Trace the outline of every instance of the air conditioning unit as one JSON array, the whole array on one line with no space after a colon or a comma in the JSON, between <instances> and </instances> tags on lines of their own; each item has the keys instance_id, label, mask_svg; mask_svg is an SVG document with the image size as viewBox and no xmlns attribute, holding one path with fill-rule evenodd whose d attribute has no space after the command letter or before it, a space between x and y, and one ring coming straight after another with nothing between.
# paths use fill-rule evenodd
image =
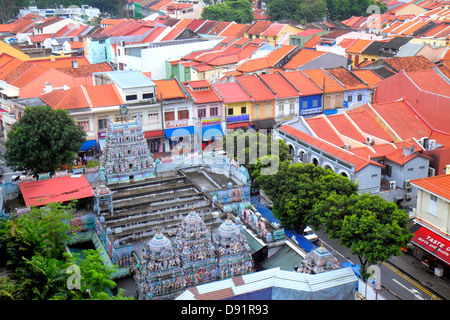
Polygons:
<instances>
[{"instance_id":1,"label":"air conditioning unit","mask_svg":"<svg viewBox=\"0 0 450 320\"><path fill-rule=\"evenodd\" d=\"M403 189L406 189L411 188L411 184L409 180L405 180L404 183L404 185Z\"/></svg>"},{"instance_id":2,"label":"air conditioning unit","mask_svg":"<svg viewBox=\"0 0 450 320\"><path fill-rule=\"evenodd\" d=\"M389 189L392 190L396 189L397 185L396 187L396 181L389 181Z\"/></svg>"},{"instance_id":3,"label":"air conditioning unit","mask_svg":"<svg viewBox=\"0 0 450 320\"><path fill-rule=\"evenodd\" d=\"M369 145L373 145L374 143L374 138L370 136L366 138L366 144Z\"/></svg>"},{"instance_id":4,"label":"air conditioning unit","mask_svg":"<svg viewBox=\"0 0 450 320\"><path fill-rule=\"evenodd\" d=\"M436 146L436 140L432 139L429 139L426 144L426 150L434 150Z\"/></svg>"},{"instance_id":5,"label":"air conditioning unit","mask_svg":"<svg viewBox=\"0 0 450 320\"><path fill-rule=\"evenodd\" d=\"M430 167L428 169L428 177L432 177L435 176L435 169Z\"/></svg>"},{"instance_id":6,"label":"air conditioning unit","mask_svg":"<svg viewBox=\"0 0 450 320\"><path fill-rule=\"evenodd\" d=\"M406 193L405 198L406 202L407 201L411 200L412 196L412 193Z\"/></svg>"},{"instance_id":7,"label":"air conditioning unit","mask_svg":"<svg viewBox=\"0 0 450 320\"><path fill-rule=\"evenodd\" d=\"M347 150L351 149L351 145L347 143L344 143L343 149Z\"/></svg>"}]
</instances>

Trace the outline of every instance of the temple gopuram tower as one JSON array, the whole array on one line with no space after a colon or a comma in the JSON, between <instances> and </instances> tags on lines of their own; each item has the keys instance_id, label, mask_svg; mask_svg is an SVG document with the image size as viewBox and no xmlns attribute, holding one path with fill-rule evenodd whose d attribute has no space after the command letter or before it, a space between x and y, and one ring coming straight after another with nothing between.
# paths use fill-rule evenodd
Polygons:
<instances>
[{"instance_id":1,"label":"temple gopuram tower","mask_svg":"<svg viewBox=\"0 0 450 320\"><path fill-rule=\"evenodd\" d=\"M175 239L175 248L181 257L186 279L186 286L190 286L208 282L216 279L218 275L214 246L211 241L210 229L206 226L202 217L193 209L183 220Z\"/></svg>"},{"instance_id":2,"label":"temple gopuram tower","mask_svg":"<svg viewBox=\"0 0 450 320\"><path fill-rule=\"evenodd\" d=\"M155 168L153 156L150 152L143 133L140 115L130 120L126 115L123 121L115 122L108 118L107 127L107 134L105 140L105 146L102 151L102 155L100 159L100 164L104 169L107 183L114 183L134 181L142 179L150 178L155 176Z\"/></svg>"},{"instance_id":3,"label":"temple gopuram tower","mask_svg":"<svg viewBox=\"0 0 450 320\"><path fill-rule=\"evenodd\" d=\"M220 225L213 237L214 245L219 257L218 256L219 277L222 279L245 274L253 272L254 267L250 249L247 240L237 225L228 219Z\"/></svg>"},{"instance_id":4,"label":"temple gopuram tower","mask_svg":"<svg viewBox=\"0 0 450 320\"><path fill-rule=\"evenodd\" d=\"M141 264L137 271L136 278L139 292L145 300L173 300L185 287L185 278L183 272L181 260L172 245L171 241L167 238L158 230L154 237L145 244L141 257Z\"/></svg>"}]
</instances>

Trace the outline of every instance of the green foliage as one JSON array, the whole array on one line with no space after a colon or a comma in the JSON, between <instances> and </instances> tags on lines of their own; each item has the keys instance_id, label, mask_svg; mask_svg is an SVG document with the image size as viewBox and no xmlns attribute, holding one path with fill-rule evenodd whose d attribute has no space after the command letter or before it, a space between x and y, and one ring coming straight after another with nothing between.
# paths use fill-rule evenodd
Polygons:
<instances>
[{"instance_id":1,"label":"green foliage","mask_svg":"<svg viewBox=\"0 0 450 320\"><path fill-rule=\"evenodd\" d=\"M260 189L258 183L253 177L253 172L258 168L258 175L262 167L272 167L275 171L279 166L279 162L290 162L292 159L287 144L282 139L272 139L272 137L259 132L249 130L245 132L237 131L232 133L228 133L223 140L223 149L237 161L247 169L252 180L251 188L254 190ZM234 144L227 146L231 142Z\"/></svg>"},{"instance_id":2,"label":"green foliage","mask_svg":"<svg viewBox=\"0 0 450 320\"><path fill-rule=\"evenodd\" d=\"M347 178L336 174L329 170L309 164L305 164L297 163L293 165L283 162L275 175L259 175L257 170L254 174L257 182L267 195L273 202L273 210L274 216L280 219L282 226L289 229L302 231L307 224L317 228L321 222L320 217L321 213L316 210L316 202L327 199L330 193L334 192L340 195L345 195L349 196L357 191L357 186Z\"/></svg>"},{"instance_id":3,"label":"green foliage","mask_svg":"<svg viewBox=\"0 0 450 320\"><path fill-rule=\"evenodd\" d=\"M65 252L65 245L70 236L70 224L72 205L64 206L58 204L51 204L44 208L32 208L31 213L0 222L0 242L1 246L0 257L2 257L0 265L6 265L13 273L7 278L0 278L0 300L68 300L91 299L113 300L120 299L133 299L124 297L124 293L121 289L117 295L112 295L111 290L117 285L111 280L111 276L117 269L103 265L100 256L96 250L90 250L83 252L87 259L82 260ZM70 266L79 263L80 275L80 289L71 289L67 284L71 275L68 271Z\"/></svg>"},{"instance_id":4,"label":"green foliage","mask_svg":"<svg viewBox=\"0 0 450 320\"><path fill-rule=\"evenodd\" d=\"M331 20L344 20L350 18L352 15L357 16L367 16L367 9L372 5L377 5L380 9L380 13L384 13L387 8L386 4L380 1L372 0L326 0L328 11L328 18Z\"/></svg>"},{"instance_id":5,"label":"green foliage","mask_svg":"<svg viewBox=\"0 0 450 320\"><path fill-rule=\"evenodd\" d=\"M272 21L288 19L293 19L303 23L320 20L325 16L327 7L325 0L271 0L267 2L267 8L266 12L269 16Z\"/></svg>"},{"instance_id":6,"label":"green foliage","mask_svg":"<svg viewBox=\"0 0 450 320\"><path fill-rule=\"evenodd\" d=\"M8 136L6 143L7 150L5 154L6 164L16 171L24 171L32 174L37 177L38 173L47 173L54 174L61 165L72 162L86 138L86 134L69 116L66 110L55 110L48 106L38 106L34 107L27 107L22 118L17 122L12 125L12 129Z\"/></svg>"},{"instance_id":7,"label":"green foliage","mask_svg":"<svg viewBox=\"0 0 450 320\"><path fill-rule=\"evenodd\" d=\"M238 23L250 23L254 20L251 3L246 0L231 0L229 1L225 1L225 3L219 3L215 5L212 5L205 7L202 13L202 19L205 19L219 21L234 21Z\"/></svg>"},{"instance_id":8,"label":"green foliage","mask_svg":"<svg viewBox=\"0 0 450 320\"><path fill-rule=\"evenodd\" d=\"M32 207L30 213L7 220L3 220L0 226L0 243L5 244L7 259L7 264L14 268L18 267L23 265L24 261L30 261L35 254L39 254L46 257L59 257L64 250L64 243L70 238L70 226L68 222L72 216L71 212L74 205L64 206L58 203L51 203L47 207L41 208Z\"/></svg>"},{"instance_id":9,"label":"green foliage","mask_svg":"<svg viewBox=\"0 0 450 320\"><path fill-rule=\"evenodd\" d=\"M378 195L374 195L364 194L360 195L354 194L348 197L344 197L333 194L323 202L316 206L323 209L323 214L321 220L330 237L339 239L341 244L351 249L352 253L359 257L362 265L366 267L370 264L386 261L390 256L401 254L401 247L406 245L413 236L407 228L408 216L406 212L398 208L395 203L386 201Z\"/></svg>"}]
</instances>

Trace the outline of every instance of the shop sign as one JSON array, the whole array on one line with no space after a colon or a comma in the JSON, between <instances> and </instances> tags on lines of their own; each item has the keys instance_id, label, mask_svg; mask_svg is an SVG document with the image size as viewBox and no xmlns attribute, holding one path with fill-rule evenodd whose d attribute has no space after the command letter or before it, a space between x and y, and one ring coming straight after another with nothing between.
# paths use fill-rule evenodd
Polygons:
<instances>
[{"instance_id":1,"label":"shop sign","mask_svg":"<svg viewBox=\"0 0 450 320\"><path fill-rule=\"evenodd\" d=\"M102 131L104 132L98 132L98 138L100 139L104 139L106 137L107 133L107 131Z\"/></svg>"},{"instance_id":2,"label":"shop sign","mask_svg":"<svg viewBox=\"0 0 450 320\"><path fill-rule=\"evenodd\" d=\"M214 117L216 118L202 119L202 125L208 125L219 124L220 122L220 118L218 117Z\"/></svg>"},{"instance_id":3,"label":"shop sign","mask_svg":"<svg viewBox=\"0 0 450 320\"><path fill-rule=\"evenodd\" d=\"M237 122L244 121L249 121L249 114L243 114L239 115L229 116L227 118L227 123Z\"/></svg>"},{"instance_id":4,"label":"shop sign","mask_svg":"<svg viewBox=\"0 0 450 320\"><path fill-rule=\"evenodd\" d=\"M416 231L415 236L412 240L412 242L441 259L445 261L450 264L450 241L449 241L427 229L423 227Z\"/></svg>"},{"instance_id":5,"label":"shop sign","mask_svg":"<svg viewBox=\"0 0 450 320\"><path fill-rule=\"evenodd\" d=\"M320 113L322 112L322 108L320 107L316 108L304 109L301 110L301 115L307 115L316 113Z\"/></svg>"},{"instance_id":6,"label":"shop sign","mask_svg":"<svg viewBox=\"0 0 450 320\"><path fill-rule=\"evenodd\" d=\"M165 124L165 128L174 128L188 126L188 119L184 119L182 120L166 121Z\"/></svg>"}]
</instances>

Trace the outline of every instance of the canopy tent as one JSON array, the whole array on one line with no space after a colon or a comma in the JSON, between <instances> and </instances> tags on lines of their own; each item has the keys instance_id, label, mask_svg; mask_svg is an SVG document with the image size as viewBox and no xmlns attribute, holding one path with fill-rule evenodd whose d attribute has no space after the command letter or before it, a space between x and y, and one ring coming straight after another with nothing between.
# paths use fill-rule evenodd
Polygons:
<instances>
[{"instance_id":1,"label":"canopy tent","mask_svg":"<svg viewBox=\"0 0 450 320\"><path fill-rule=\"evenodd\" d=\"M67 202L73 199L77 199L78 200L93 197L93 193L92 188L84 175L70 175L72 176L67 176L44 180L39 181L25 182L19 184L20 189L24 200L27 207L32 206L37 206L37 207L46 205L52 202Z\"/></svg>"},{"instance_id":2,"label":"canopy tent","mask_svg":"<svg viewBox=\"0 0 450 320\"><path fill-rule=\"evenodd\" d=\"M80 149L80 151L84 151L92 149L95 146L97 146L97 142L94 138L93 140L88 140L83 143Z\"/></svg>"},{"instance_id":3,"label":"canopy tent","mask_svg":"<svg viewBox=\"0 0 450 320\"><path fill-rule=\"evenodd\" d=\"M177 139L181 137L189 136L194 134L194 126L189 126L185 127L181 127L166 129L164 131L167 139Z\"/></svg>"},{"instance_id":4,"label":"canopy tent","mask_svg":"<svg viewBox=\"0 0 450 320\"><path fill-rule=\"evenodd\" d=\"M211 138L215 138L215 139L219 138L223 136L223 132L220 124L215 124L211 125L203 125L202 128L202 140L204 141L208 141L213 139Z\"/></svg>"}]
</instances>

